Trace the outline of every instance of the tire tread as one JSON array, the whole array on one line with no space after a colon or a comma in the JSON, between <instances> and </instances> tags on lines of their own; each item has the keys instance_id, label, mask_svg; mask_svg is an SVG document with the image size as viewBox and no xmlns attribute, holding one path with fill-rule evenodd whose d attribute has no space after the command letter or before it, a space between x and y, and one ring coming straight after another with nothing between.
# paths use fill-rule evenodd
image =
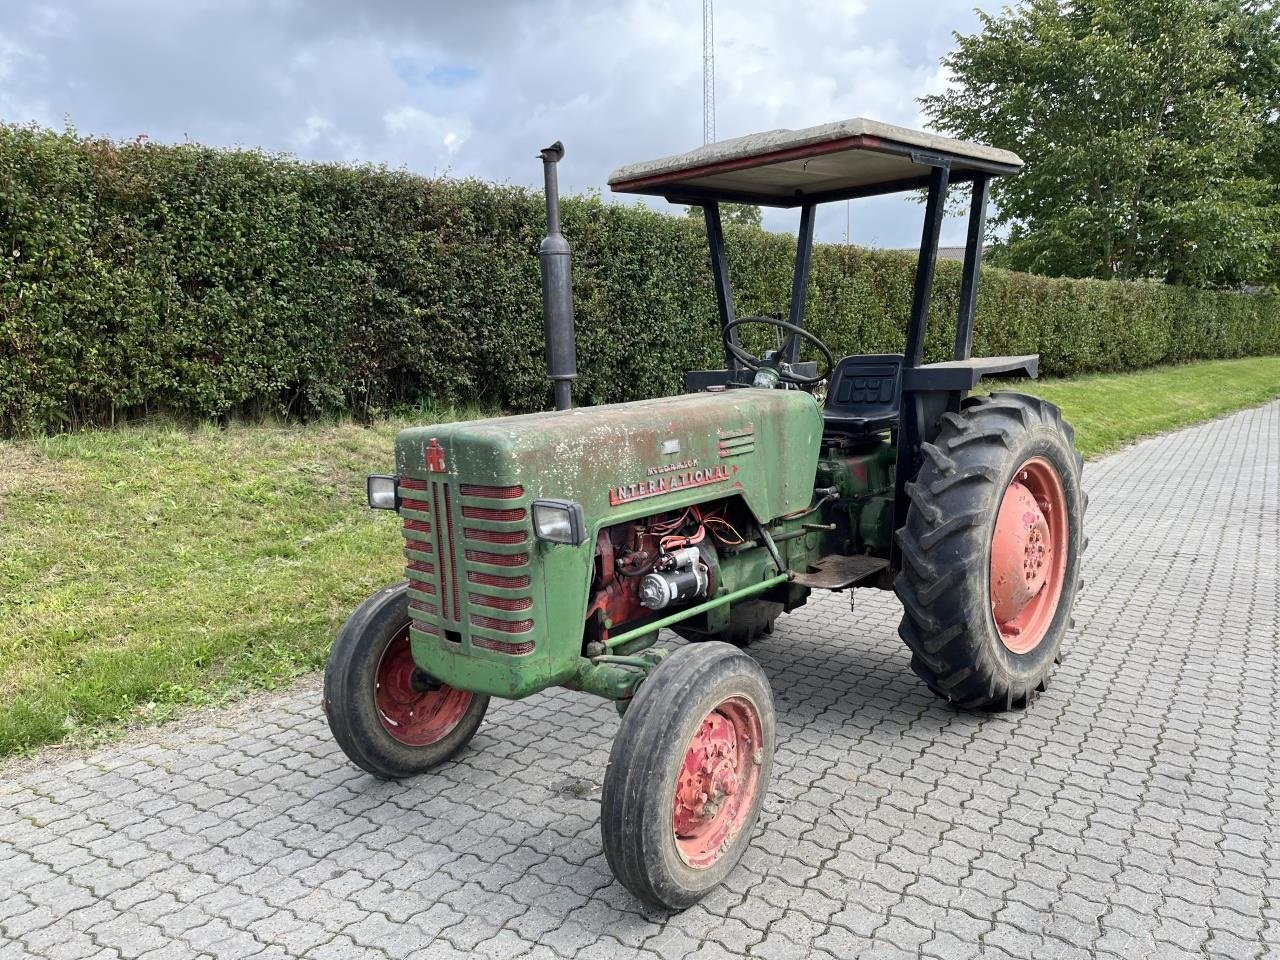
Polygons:
<instances>
[{"instance_id":1,"label":"tire tread","mask_svg":"<svg viewBox=\"0 0 1280 960\"><path fill-rule=\"evenodd\" d=\"M941 415L941 432L934 442L921 445L925 455L920 472L906 487L911 502L907 520L894 537L904 563L893 584L905 612L898 632L912 654L911 667L932 691L962 708L1008 709L1029 704L1037 693L1047 687L1048 675L1061 655L1057 646L1029 676L1012 676L988 647L989 600L985 599L985 576L976 564L989 562L989 543L983 544L976 532L990 522L993 498L1003 494L997 488L1021 444L1048 431L1057 436L1066 465L1076 467L1072 482L1077 488L1082 460L1073 446L1074 433L1053 404L1014 392L996 392L987 397L967 398L960 411ZM1064 585L1064 602L1070 605L1076 589L1073 581ZM1078 555L1084 542L1082 533L1074 541ZM1080 512L1088 499L1081 491ZM1060 644L1063 627L1053 641Z\"/></svg>"}]
</instances>

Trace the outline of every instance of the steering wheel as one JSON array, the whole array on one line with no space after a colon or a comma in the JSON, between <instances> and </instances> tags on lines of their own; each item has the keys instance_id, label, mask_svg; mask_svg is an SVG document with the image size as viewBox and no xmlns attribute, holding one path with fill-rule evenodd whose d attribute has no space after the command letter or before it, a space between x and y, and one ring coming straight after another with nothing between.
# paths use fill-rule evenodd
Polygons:
<instances>
[{"instance_id":1,"label":"steering wheel","mask_svg":"<svg viewBox=\"0 0 1280 960\"><path fill-rule=\"evenodd\" d=\"M829 349L816 335L792 323L768 316L737 317L723 328L723 338L726 349L741 363L750 370L758 371L766 362L750 354L733 341L732 334L739 326L747 324L762 324L786 331L789 335L778 352L779 357L788 357L798 340L807 341L819 351L825 361L826 367L819 370L816 376L806 377L787 369L778 369L778 379L801 386L813 386L827 379L836 363Z\"/></svg>"}]
</instances>

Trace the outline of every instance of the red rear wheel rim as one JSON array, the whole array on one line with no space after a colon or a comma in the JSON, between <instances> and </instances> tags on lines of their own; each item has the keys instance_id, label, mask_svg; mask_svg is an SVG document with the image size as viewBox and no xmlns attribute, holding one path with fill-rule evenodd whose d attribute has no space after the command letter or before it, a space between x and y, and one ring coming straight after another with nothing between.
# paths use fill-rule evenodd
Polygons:
<instances>
[{"instance_id":1,"label":"red rear wheel rim","mask_svg":"<svg viewBox=\"0 0 1280 960\"><path fill-rule=\"evenodd\" d=\"M472 700L474 694L441 684L436 689L427 689L421 681L425 679L413 661L409 637L409 628L407 624L390 642L380 657L375 676L375 705L383 727L393 739L408 746L426 746L440 741L458 725Z\"/></svg>"},{"instance_id":2,"label":"red rear wheel rim","mask_svg":"<svg viewBox=\"0 0 1280 960\"><path fill-rule=\"evenodd\" d=\"M673 800L673 827L677 850L685 863L694 868L706 869L718 861L749 821L760 786L760 773L764 743L762 724L756 706L747 697L732 697L719 704L703 718L686 749Z\"/></svg>"},{"instance_id":3,"label":"red rear wheel rim","mask_svg":"<svg viewBox=\"0 0 1280 960\"><path fill-rule=\"evenodd\" d=\"M1063 590L1069 541L1066 497L1058 470L1047 460L1038 456L1021 464L1005 491L997 516L991 551L990 592L992 615L1004 646L1017 655L1029 653L1041 644L1054 619Z\"/></svg>"}]
</instances>

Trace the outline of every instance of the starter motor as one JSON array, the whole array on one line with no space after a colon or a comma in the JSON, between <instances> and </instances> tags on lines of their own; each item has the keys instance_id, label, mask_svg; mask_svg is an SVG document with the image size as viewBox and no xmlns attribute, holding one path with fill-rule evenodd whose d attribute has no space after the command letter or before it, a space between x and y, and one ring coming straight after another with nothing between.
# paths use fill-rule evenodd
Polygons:
<instances>
[{"instance_id":1,"label":"starter motor","mask_svg":"<svg viewBox=\"0 0 1280 960\"><path fill-rule=\"evenodd\" d=\"M649 573L642 580L640 586L640 602L645 607L654 610L661 610L673 604L690 600L705 595L709 581L707 567L702 561L700 550L695 547L686 547L672 552L664 556L666 569Z\"/></svg>"}]
</instances>

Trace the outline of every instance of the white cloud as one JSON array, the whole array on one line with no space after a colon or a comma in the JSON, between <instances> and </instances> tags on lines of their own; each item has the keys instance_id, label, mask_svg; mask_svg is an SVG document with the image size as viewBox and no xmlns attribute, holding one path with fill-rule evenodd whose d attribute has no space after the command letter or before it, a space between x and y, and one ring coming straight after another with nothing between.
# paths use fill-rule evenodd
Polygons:
<instances>
[{"instance_id":1,"label":"white cloud","mask_svg":"<svg viewBox=\"0 0 1280 960\"><path fill-rule=\"evenodd\" d=\"M403 142L418 142L434 147L441 146L452 155L464 144L470 133L470 122L464 117L440 117L410 105L404 105L384 113L383 120L388 131Z\"/></svg>"},{"instance_id":2,"label":"white cloud","mask_svg":"<svg viewBox=\"0 0 1280 960\"><path fill-rule=\"evenodd\" d=\"M37 4L27 7L27 22L32 36L49 36L71 29L76 18L75 11L51 4Z\"/></svg>"},{"instance_id":3,"label":"white cloud","mask_svg":"<svg viewBox=\"0 0 1280 960\"><path fill-rule=\"evenodd\" d=\"M322 160L371 161L433 174L445 173L538 185L537 149L558 138L568 146L560 180L567 190L604 189L609 170L624 163L689 149L701 142L701 5L691 0L544 0L536 5L509 0L464 4L422 3L418 0L274 0L266 5L246 0L116 0L111 5L48 0L39 6L0 6L0 110L4 120L61 126L64 113L84 132L128 139L144 130L155 140L254 145ZM937 65L955 30L973 29L972 0L800 0L790 3L740 0L716 5L717 133L723 138L780 126L796 127L860 114L914 126L921 120L915 98L946 82ZM853 240L908 247L918 239L920 207L908 201L868 201L852 207ZM844 209L820 217L819 238L843 238ZM770 213L767 224L775 229L794 222L794 216Z\"/></svg>"},{"instance_id":4,"label":"white cloud","mask_svg":"<svg viewBox=\"0 0 1280 960\"><path fill-rule=\"evenodd\" d=\"M40 72L45 67L38 53L0 33L0 119L14 118L20 122L42 119L49 114L49 105L32 89L33 85L28 82L32 74Z\"/></svg>"},{"instance_id":5,"label":"white cloud","mask_svg":"<svg viewBox=\"0 0 1280 960\"><path fill-rule=\"evenodd\" d=\"M291 151L295 153L357 158L363 154L364 146L359 138L347 134L328 118L315 114L308 116L300 127L296 129L288 144Z\"/></svg>"}]
</instances>

